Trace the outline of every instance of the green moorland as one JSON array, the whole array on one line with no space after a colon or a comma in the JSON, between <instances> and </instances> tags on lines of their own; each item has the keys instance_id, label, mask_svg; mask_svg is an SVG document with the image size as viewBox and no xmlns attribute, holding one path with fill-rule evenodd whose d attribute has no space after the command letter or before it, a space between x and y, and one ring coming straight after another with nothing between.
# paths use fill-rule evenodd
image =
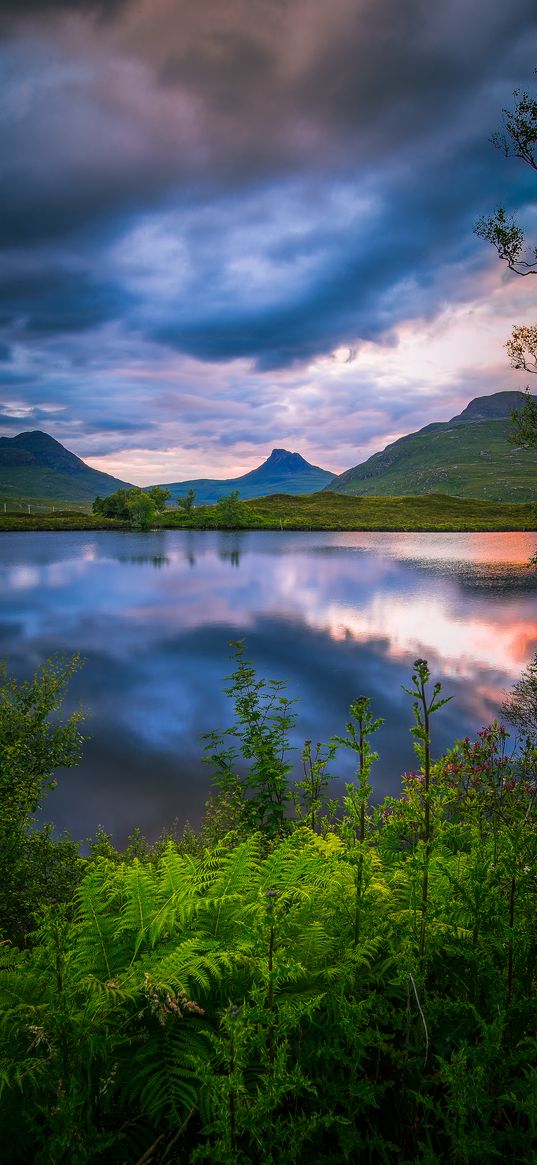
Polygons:
<instances>
[{"instance_id":1,"label":"green moorland","mask_svg":"<svg viewBox=\"0 0 537 1165\"><path fill-rule=\"evenodd\" d=\"M374 804L376 718L367 696L355 699L338 734L325 745L306 741L296 778L288 738L295 716L282 684L258 678L239 643L227 690L235 710L231 729L209 733L204 747L216 784L201 827L149 843L137 832L122 854L102 831L86 855L33 818L58 770L76 764L81 749L81 713L62 715L62 704L76 661L48 663L28 682L0 678L0 1134L5 1165L324 1165L489 1165L493 1162L534 1165L537 1152L537 1023L535 901L537 858L537 733L514 752L504 729L495 724L437 758L434 749L435 723L445 701L424 660L417 660L407 685L417 754L416 771L402 775L401 794ZM330 793L343 754L353 757L355 772L339 802ZM525 681L536 708L537 658Z\"/></svg>"},{"instance_id":2,"label":"green moorland","mask_svg":"<svg viewBox=\"0 0 537 1165\"><path fill-rule=\"evenodd\" d=\"M464 424L456 417L454 423L441 423L429 426L417 433L405 436L365 462L345 472L326 488L351 495L412 495L436 492L470 498L515 502L535 498L537 482L537 449L516 447L509 440L509 418L486 418Z\"/></svg>"},{"instance_id":3,"label":"green moorland","mask_svg":"<svg viewBox=\"0 0 537 1165\"><path fill-rule=\"evenodd\" d=\"M88 500L74 500L56 495L48 496L40 496L26 492L22 494L14 493L0 494L0 516L7 514L13 516L30 514L31 516L56 514L77 513L90 515L92 511L93 496Z\"/></svg>"},{"instance_id":4,"label":"green moorland","mask_svg":"<svg viewBox=\"0 0 537 1165\"><path fill-rule=\"evenodd\" d=\"M178 507L153 515L150 522L151 528L243 529L425 531L484 531L533 530L537 524L535 506L530 503L501 503L433 494L411 497L356 497L324 492L316 494L297 496L279 494L243 502L232 496L212 506L197 506L189 513ZM102 529L128 527L128 523L89 514L80 514L71 511L63 513L0 514L0 530Z\"/></svg>"},{"instance_id":5,"label":"green moorland","mask_svg":"<svg viewBox=\"0 0 537 1165\"><path fill-rule=\"evenodd\" d=\"M421 530L428 531L469 530L513 530L534 529L537 524L535 507L528 503L493 503L438 494L410 497L352 497L323 491L318 494L296 497L279 494L245 503L237 502L234 508L222 504L209 508L196 508L190 520L179 515L178 522L199 525L223 524L227 512L231 518L235 509L236 524L253 528L325 530Z\"/></svg>"},{"instance_id":6,"label":"green moorland","mask_svg":"<svg viewBox=\"0 0 537 1165\"><path fill-rule=\"evenodd\" d=\"M90 505L85 509L72 509L72 504L63 508L61 502L55 506L55 510L44 508L37 513L37 506L30 505L30 511L4 512L0 509L0 531L21 531L107 529L122 529L128 528L128 523L114 519L105 519L92 515Z\"/></svg>"}]
</instances>

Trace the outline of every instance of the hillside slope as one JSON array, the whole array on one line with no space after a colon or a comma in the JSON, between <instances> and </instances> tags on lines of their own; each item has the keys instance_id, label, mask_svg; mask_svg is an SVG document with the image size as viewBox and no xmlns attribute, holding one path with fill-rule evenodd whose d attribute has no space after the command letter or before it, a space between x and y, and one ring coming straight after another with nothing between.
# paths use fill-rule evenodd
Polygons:
<instances>
[{"instance_id":1,"label":"hillside slope","mask_svg":"<svg viewBox=\"0 0 537 1165\"><path fill-rule=\"evenodd\" d=\"M38 430L17 435L12 438L0 437L0 497L22 496L69 501L91 501L98 494L105 496L128 484L108 474L92 469L83 461L46 433Z\"/></svg>"},{"instance_id":2,"label":"hillside slope","mask_svg":"<svg viewBox=\"0 0 537 1165\"><path fill-rule=\"evenodd\" d=\"M238 490L241 500L278 493L284 493L293 495L308 494L320 491L334 480L334 475L330 472L307 462L300 454L277 448L272 450L270 457L258 467L246 474L234 479L196 479L164 484L171 492L174 499L187 493L190 488L194 490L196 497L196 504L213 504L220 498Z\"/></svg>"},{"instance_id":3,"label":"hillside slope","mask_svg":"<svg viewBox=\"0 0 537 1165\"><path fill-rule=\"evenodd\" d=\"M534 498L537 487L537 449L527 450L513 446L508 439L511 428L511 412L523 402L524 394L520 392L500 392L472 400L462 412L449 421L431 424L388 445L383 451L338 476L327 488L334 492L363 496L416 495L439 492L455 496L509 502L522 501Z\"/></svg>"}]
</instances>

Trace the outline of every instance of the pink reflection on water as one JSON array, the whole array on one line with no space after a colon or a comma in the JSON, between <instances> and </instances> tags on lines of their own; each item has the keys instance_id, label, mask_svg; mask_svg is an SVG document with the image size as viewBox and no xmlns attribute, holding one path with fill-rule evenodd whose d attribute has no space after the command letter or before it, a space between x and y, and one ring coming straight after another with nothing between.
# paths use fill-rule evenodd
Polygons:
<instances>
[{"instance_id":1,"label":"pink reflection on water","mask_svg":"<svg viewBox=\"0 0 537 1165\"><path fill-rule=\"evenodd\" d=\"M342 547L380 550L398 558L479 563L485 567L501 564L505 568L519 567L526 572L528 561L537 549L537 537L533 531L518 532L445 533L387 532L350 532L337 535L337 545Z\"/></svg>"}]
</instances>

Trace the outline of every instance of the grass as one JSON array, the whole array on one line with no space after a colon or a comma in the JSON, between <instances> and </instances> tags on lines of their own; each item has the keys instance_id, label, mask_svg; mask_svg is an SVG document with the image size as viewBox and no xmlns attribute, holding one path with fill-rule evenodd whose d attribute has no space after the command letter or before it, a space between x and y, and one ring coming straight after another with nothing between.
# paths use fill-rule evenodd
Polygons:
<instances>
[{"instance_id":1,"label":"grass","mask_svg":"<svg viewBox=\"0 0 537 1165\"><path fill-rule=\"evenodd\" d=\"M537 449L516 448L508 441L509 422L504 418L451 426L447 424L439 426L437 430L409 435L382 452L374 455L364 463L346 472L331 490L357 496L425 495L434 491L452 496L503 502L521 502L535 498L537 478Z\"/></svg>"},{"instance_id":2,"label":"grass","mask_svg":"<svg viewBox=\"0 0 537 1165\"><path fill-rule=\"evenodd\" d=\"M296 497L280 494L238 504L242 519L241 524L249 528L343 530L418 530L431 531L528 530L535 529L537 524L535 507L527 503L492 503L438 494L415 496L375 497L356 497L322 491L318 494ZM213 523L213 513L208 507L195 510L193 524ZM180 525L186 525L185 520L180 518Z\"/></svg>"},{"instance_id":3,"label":"grass","mask_svg":"<svg viewBox=\"0 0 537 1165\"><path fill-rule=\"evenodd\" d=\"M89 513L68 509L39 513L0 513L0 531L23 531L32 532L41 531L72 530L129 529L128 524L117 520L98 518Z\"/></svg>"},{"instance_id":4,"label":"grass","mask_svg":"<svg viewBox=\"0 0 537 1165\"><path fill-rule=\"evenodd\" d=\"M26 494L8 493L0 495L0 515L6 513L12 516L27 515L30 511L30 515L58 513L81 513L91 515L93 496L90 500L82 501L55 496L51 497Z\"/></svg>"},{"instance_id":5,"label":"grass","mask_svg":"<svg viewBox=\"0 0 537 1165\"><path fill-rule=\"evenodd\" d=\"M324 492L316 494L299 496L279 494L237 503L234 517L225 519L217 506L198 506L188 515L181 509L168 510L155 524L158 528L181 529L234 529L418 531L510 531L536 530L537 514L535 506L529 503L498 503L438 494L384 497L359 497ZM129 529L126 523L71 511L37 514L0 514L0 530Z\"/></svg>"}]
</instances>

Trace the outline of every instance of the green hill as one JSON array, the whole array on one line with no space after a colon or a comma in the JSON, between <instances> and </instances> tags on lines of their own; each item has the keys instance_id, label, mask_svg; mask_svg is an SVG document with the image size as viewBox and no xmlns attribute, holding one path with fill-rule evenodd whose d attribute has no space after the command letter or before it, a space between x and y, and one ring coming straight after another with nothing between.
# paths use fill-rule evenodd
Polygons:
<instances>
[{"instance_id":1,"label":"green hill","mask_svg":"<svg viewBox=\"0 0 537 1165\"><path fill-rule=\"evenodd\" d=\"M315 494L298 496L276 494L238 503L233 528L292 530L317 530L442 531L533 530L535 526L535 512L532 504L505 504L437 495L358 498L326 491ZM168 527L219 528L226 524L215 506L197 507L188 515L181 511L166 514L162 524Z\"/></svg>"},{"instance_id":2,"label":"green hill","mask_svg":"<svg viewBox=\"0 0 537 1165\"><path fill-rule=\"evenodd\" d=\"M20 434L12 438L0 437L0 499L24 498L29 499L52 499L67 502L91 502L97 494L104 496L130 484L91 468L52 437L40 430Z\"/></svg>"},{"instance_id":3,"label":"green hill","mask_svg":"<svg viewBox=\"0 0 537 1165\"><path fill-rule=\"evenodd\" d=\"M535 530L535 507L529 503L502 503L432 494L418 496L358 497L323 491L316 494L297 496L278 494L238 502L233 518L227 527L225 515L215 506L198 506L188 514L181 510L168 512L160 524L169 528L233 528L291 530L480 531Z\"/></svg>"},{"instance_id":4,"label":"green hill","mask_svg":"<svg viewBox=\"0 0 537 1165\"><path fill-rule=\"evenodd\" d=\"M416 495L436 493L495 501L514 502L534 498L537 485L537 449L525 449L513 446L508 439L511 428L510 417L513 409L522 405L524 394L520 392L501 392L474 399L460 414L449 421L431 424L394 442L362 463L341 474L326 487L332 492L362 496Z\"/></svg>"},{"instance_id":5,"label":"green hill","mask_svg":"<svg viewBox=\"0 0 537 1165\"><path fill-rule=\"evenodd\" d=\"M242 500L278 493L284 493L293 495L310 494L321 490L334 480L334 475L330 472L307 462L300 454L282 449L275 448L268 459L258 467L246 474L234 479L195 479L172 483L164 483L174 499L185 495L191 487L196 494L196 504L211 504L237 490Z\"/></svg>"}]
</instances>

